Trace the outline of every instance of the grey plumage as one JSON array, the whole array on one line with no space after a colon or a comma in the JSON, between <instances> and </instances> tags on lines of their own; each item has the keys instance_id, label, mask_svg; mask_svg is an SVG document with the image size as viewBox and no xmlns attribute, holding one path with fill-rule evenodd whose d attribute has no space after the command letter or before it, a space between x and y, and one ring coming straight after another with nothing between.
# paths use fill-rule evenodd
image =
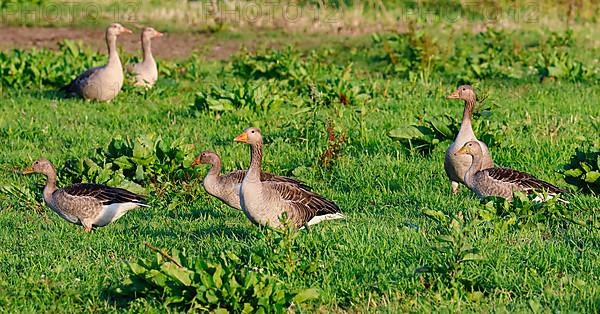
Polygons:
<instances>
[{"instance_id":1,"label":"grey plumage","mask_svg":"<svg viewBox=\"0 0 600 314\"><path fill-rule=\"evenodd\" d=\"M122 65L116 47L116 40L118 35L132 32L116 22L107 28L105 36L109 54L108 63L105 65L86 70L69 84L60 89L69 94L73 94L81 97L87 99L102 101L110 101L119 93L122 87L124 78Z\"/></svg>"},{"instance_id":2,"label":"grey plumage","mask_svg":"<svg viewBox=\"0 0 600 314\"><path fill-rule=\"evenodd\" d=\"M41 173L47 176L47 182L43 192L46 204L61 217L69 222L83 226L85 231L88 232L95 226L101 227L109 224L117 220L128 211L134 208L142 206L146 206L144 197L123 189L92 183L79 183L67 186L57 190L56 183L56 172L51 162L45 159L41 159L36 161L24 171L24 174L34 173Z\"/></svg>"},{"instance_id":3,"label":"grey plumage","mask_svg":"<svg viewBox=\"0 0 600 314\"><path fill-rule=\"evenodd\" d=\"M245 214L253 223L261 225L268 225L272 227L281 227L280 217L286 212L289 221L297 228L318 223L324 220L345 218L338 206L332 201L302 187L288 182L261 181L260 176L262 157L262 136L258 128L248 128L234 140L250 144L251 154L251 160L249 169L245 175L240 188L240 203Z\"/></svg>"},{"instance_id":4,"label":"grey plumage","mask_svg":"<svg viewBox=\"0 0 600 314\"><path fill-rule=\"evenodd\" d=\"M468 85L462 85L447 98L451 99L463 99L465 104L462 121L460 129L454 142L449 147L446 152L444 162L444 168L447 175L451 182L453 193L458 193L459 183L464 185L464 176L471 165L472 161L471 157L467 155L458 155L454 154L468 141L476 141L482 146L482 164L483 168L488 168L493 167L493 162L487 146L482 142L477 140L472 128L472 116L474 108L476 104L476 95L472 87Z\"/></svg>"},{"instance_id":5,"label":"grey plumage","mask_svg":"<svg viewBox=\"0 0 600 314\"><path fill-rule=\"evenodd\" d=\"M544 192L552 196L566 192L566 191L546 182L536 178L529 174L512 169L506 168L493 168L481 169L482 157L482 149L478 142L474 141L469 141L456 154L467 154L472 156L473 162L470 168L465 175L465 182L467 186L481 198L489 196L497 196L512 201L514 191L520 191L528 194L536 192Z\"/></svg>"},{"instance_id":6,"label":"grey plumage","mask_svg":"<svg viewBox=\"0 0 600 314\"><path fill-rule=\"evenodd\" d=\"M131 65L128 69L135 76L133 85L147 87L152 87L155 83L158 77L158 71L156 62L151 51L151 40L154 38L163 36L163 33L157 31L151 27L147 27L143 29L141 36L141 41L143 54L143 58L142 62Z\"/></svg>"},{"instance_id":7,"label":"grey plumage","mask_svg":"<svg viewBox=\"0 0 600 314\"><path fill-rule=\"evenodd\" d=\"M240 193L240 186L246 174L246 170L236 170L226 174L220 175L222 165L221 160L217 154L211 151L204 151L193 161L192 166L200 164L208 164L212 166L203 181L203 185L207 193L219 199L229 206L237 209L241 209L239 191ZM297 186L309 191L310 187L303 182L292 178L261 172L260 177L260 181L269 181L287 183Z\"/></svg>"}]
</instances>

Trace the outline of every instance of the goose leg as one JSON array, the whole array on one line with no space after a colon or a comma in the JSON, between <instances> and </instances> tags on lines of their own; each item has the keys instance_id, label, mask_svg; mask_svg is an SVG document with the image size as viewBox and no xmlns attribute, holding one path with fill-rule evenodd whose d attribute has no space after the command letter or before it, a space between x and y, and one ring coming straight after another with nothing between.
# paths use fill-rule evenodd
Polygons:
<instances>
[{"instance_id":1,"label":"goose leg","mask_svg":"<svg viewBox=\"0 0 600 314\"><path fill-rule=\"evenodd\" d=\"M457 194L459 189L459 183L455 181L451 181L452 192L453 194Z\"/></svg>"},{"instance_id":2,"label":"goose leg","mask_svg":"<svg viewBox=\"0 0 600 314\"><path fill-rule=\"evenodd\" d=\"M92 230L92 225L90 222L89 224L84 222L82 224L84 228L84 232L86 233L90 233Z\"/></svg>"}]
</instances>

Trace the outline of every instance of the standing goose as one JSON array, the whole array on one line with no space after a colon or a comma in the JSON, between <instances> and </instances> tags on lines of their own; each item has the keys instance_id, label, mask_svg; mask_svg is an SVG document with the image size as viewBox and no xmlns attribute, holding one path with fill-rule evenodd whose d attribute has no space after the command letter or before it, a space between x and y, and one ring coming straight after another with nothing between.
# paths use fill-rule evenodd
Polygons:
<instances>
[{"instance_id":1,"label":"standing goose","mask_svg":"<svg viewBox=\"0 0 600 314\"><path fill-rule=\"evenodd\" d=\"M451 182L452 193L457 194L459 187L459 183L464 183L465 174L472 164L472 157L467 155L459 155L455 154L464 144L470 141L476 141L482 146L482 169L493 167L493 162L487 146L482 142L477 140L472 128L472 116L474 108L476 104L476 95L472 87L468 85L462 85L455 91L446 98L451 99L461 99L465 102L461 126L458 134L454 142L450 145L445 154L444 167L446 173Z\"/></svg>"},{"instance_id":2,"label":"standing goose","mask_svg":"<svg viewBox=\"0 0 600 314\"><path fill-rule=\"evenodd\" d=\"M325 220L345 218L336 204L313 192L307 190L295 184L287 182L261 181L260 179L263 145L262 135L258 128L249 128L233 140L240 142L250 144L251 159L249 168L241 184L240 191L240 201L242 209L248 218L254 223L260 225L267 225L277 228L281 227L280 218L285 211L287 218L295 227L300 228L306 225L313 225Z\"/></svg>"},{"instance_id":3,"label":"standing goose","mask_svg":"<svg viewBox=\"0 0 600 314\"><path fill-rule=\"evenodd\" d=\"M211 151L204 151L193 161L192 166L200 164L207 164L212 166L203 181L203 185L207 193L219 199L229 206L237 209L241 209L239 192L241 184L245 176L247 171L243 170L236 170L221 176L221 160L217 154ZM265 181L282 182L296 185L305 190L310 190L310 188L302 182L291 178L281 176L277 176L269 173L260 172L260 181Z\"/></svg>"},{"instance_id":4,"label":"standing goose","mask_svg":"<svg viewBox=\"0 0 600 314\"><path fill-rule=\"evenodd\" d=\"M125 33L129 34L133 33L129 30L116 22L107 28L105 37L109 55L108 62L106 65L90 69L81 74L68 85L61 89L68 93L73 93L86 99L101 101L110 101L120 92L124 78L122 65L117 51L116 42L118 36Z\"/></svg>"},{"instance_id":5,"label":"standing goose","mask_svg":"<svg viewBox=\"0 0 600 314\"><path fill-rule=\"evenodd\" d=\"M23 174L38 173L44 174L47 178L47 182L43 191L44 200L47 205L61 217L69 222L83 226L85 232L90 232L93 226L101 227L109 224L117 220L128 211L134 208L142 206L147 207L144 197L133 193L123 189L110 187L98 184L86 183L81 183L73 184L57 190L56 183L57 178L56 171L51 162L45 159L41 159L36 161L23 172Z\"/></svg>"},{"instance_id":6,"label":"standing goose","mask_svg":"<svg viewBox=\"0 0 600 314\"><path fill-rule=\"evenodd\" d=\"M472 156L473 161L469 169L465 175L464 181L467 186L481 198L489 196L498 196L506 199L512 201L514 191L520 191L529 194L536 192L545 192L550 196L554 196L561 193L565 193L566 191L544 181L540 180L529 174L507 168L483 168L483 152L482 147L478 141L469 141L459 150L454 154L459 155L468 155Z\"/></svg>"},{"instance_id":7,"label":"standing goose","mask_svg":"<svg viewBox=\"0 0 600 314\"><path fill-rule=\"evenodd\" d=\"M141 36L141 42L143 54L143 62L135 64L130 68L130 72L135 75L135 81L134 85L145 87L152 87L158 78L158 73L157 66L151 51L151 41L153 38L162 37L163 33L157 31L151 27L147 27L143 29Z\"/></svg>"}]
</instances>

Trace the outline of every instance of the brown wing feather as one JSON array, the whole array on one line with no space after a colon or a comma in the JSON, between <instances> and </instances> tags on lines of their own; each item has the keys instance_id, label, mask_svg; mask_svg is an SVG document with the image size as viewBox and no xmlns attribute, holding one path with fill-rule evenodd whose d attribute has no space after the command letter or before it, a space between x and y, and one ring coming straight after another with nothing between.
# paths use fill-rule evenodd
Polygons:
<instances>
[{"instance_id":1,"label":"brown wing feather","mask_svg":"<svg viewBox=\"0 0 600 314\"><path fill-rule=\"evenodd\" d=\"M104 205L108 205L116 203L124 203L131 202L141 204L145 203L145 198L142 196L120 188L111 187L103 185L90 183L78 183L63 188L64 193L74 196L89 197L95 198Z\"/></svg>"},{"instance_id":2,"label":"brown wing feather","mask_svg":"<svg viewBox=\"0 0 600 314\"><path fill-rule=\"evenodd\" d=\"M278 182L271 181L262 183L267 185L268 189L275 192L286 202L293 208L293 211L288 213L293 221L298 225L303 225L316 216L339 213L340 209L335 203L311 191L305 190L294 184L286 182Z\"/></svg>"},{"instance_id":3,"label":"brown wing feather","mask_svg":"<svg viewBox=\"0 0 600 314\"><path fill-rule=\"evenodd\" d=\"M297 186L303 189L309 191L313 189L304 183L304 182L299 180L283 176L280 176L269 173L261 172L261 182L269 181L274 182L289 183ZM241 183L246 174L246 170L237 170L226 174L222 175L221 180L225 180L226 184L234 184Z\"/></svg>"},{"instance_id":4,"label":"brown wing feather","mask_svg":"<svg viewBox=\"0 0 600 314\"><path fill-rule=\"evenodd\" d=\"M538 191L543 191L558 194L567 192L551 184L541 180L527 173L521 172L513 169L505 168L488 168L490 169L481 170L486 172L488 176L496 180L507 183L515 184L521 187L527 192Z\"/></svg>"},{"instance_id":5,"label":"brown wing feather","mask_svg":"<svg viewBox=\"0 0 600 314\"><path fill-rule=\"evenodd\" d=\"M98 67L95 67L87 70L81 74L72 81L67 85L61 88L60 90L65 92L68 93L78 93L79 91L80 86L90 79L90 77L98 71L101 67L102 66Z\"/></svg>"}]
</instances>

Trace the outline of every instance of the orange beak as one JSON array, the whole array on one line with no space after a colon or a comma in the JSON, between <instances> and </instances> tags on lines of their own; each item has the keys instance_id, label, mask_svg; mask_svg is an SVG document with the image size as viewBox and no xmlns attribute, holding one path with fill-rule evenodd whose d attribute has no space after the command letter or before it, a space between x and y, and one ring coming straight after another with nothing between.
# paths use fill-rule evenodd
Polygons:
<instances>
[{"instance_id":1,"label":"orange beak","mask_svg":"<svg viewBox=\"0 0 600 314\"><path fill-rule=\"evenodd\" d=\"M123 26L123 31L122 29L121 33L132 34L133 32L131 30L124 27Z\"/></svg>"},{"instance_id":2,"label":"orange beak","mask_svg":"<svg viewBox=\"0 0 600 314\"><path fill-rule=\"evenodd\" d=\"M245 133L243 133L241 134L234 139L234 141L238 142L247 143L248 139L248 135Z\"/></svg>"},{"instance_id":3,"label":"orange beak","mask_svg":"<svg viewBox=\"0 0 600 314\"><path fill-rule=\"evenodd\" d=\"M158 30L155 34L155 37L160 37L164 36L164 33L158 32Z\"/></svg>"},{"instance_id":4,"label":"orange beak","mask_svg":"<svg viewBox=\"0 0 600 314\"><path fill-rule=\"evenodd\" d=\"M32 167L33 166L28 166L22 173L22 174L26 175L24 174L29 174L34 173L34 171Z\"/></svg>"},{"instance_id":5,"label":"orange beak","mask_svg":"<svg viewBox=\"0 0 600 314\"><path fill-rule=\"evenodd\" d=\"M195 166L201 164L201 161L199 155L191 164L191 166Z\"/></svg>"},{"instance_id":6,"label":"orange beak","mask_svg":"<svg viewBox=\"0 0 600 314\"><path fill-rule=\"evenodd\" d=\"M459 91L457 90L446 97L448 98L446 99L456 99L460 98L459 93Z\"/></svg>"}]
</instances>

